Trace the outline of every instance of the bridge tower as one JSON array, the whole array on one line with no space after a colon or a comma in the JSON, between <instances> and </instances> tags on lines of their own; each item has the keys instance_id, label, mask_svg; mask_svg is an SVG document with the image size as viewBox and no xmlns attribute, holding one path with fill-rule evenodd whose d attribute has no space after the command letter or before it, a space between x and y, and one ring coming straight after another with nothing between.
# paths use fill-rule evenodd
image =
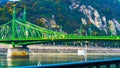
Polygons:
<instances>
[{"instance_id":1,"label":"bridge tower","mask_svg":"<svg viewBox=\"0 0 120 68\"><path fill-rule=\"evenodd\" d=\"M26 7L24 7L23 17L23 21L26 21Z\"/></svg>"},{"instance_id":2,"label":"bridge tower","mask_svg":"<svg viewBox=\"0 0 120 68\"><path fill-rule=\"evenodd\" d=\"M82 35L82 28L80 24L80 30L79 31L81 37Z\"/></svg>"},{"instance_id":3,"label":"bridge tower","mask_svg":"<svg viewBox=\"0 0 120 68\"><path fill-rule=\"evenodd\" d=\"M12 26L12 37L11 35L12 39L12 47L8 48L7 55L8 58L28 58L29 56L29 48L27 48L27 45L21 45L21 47L16 47L15 43L14 39L15 41L15 31L18 31L15 29L16 17L16 10L14 5L13 9L13 13ZM25 23L26 19L26 8L24 8L23 17L22 21L23 20Z\"/></svg>"},{"instance_id":4,"label":"bridge tower","mask_svg":"<svg viewBox=\"0 0 120 68\"><path fill-rule=\"evenodd\" d=\"M92 32L91 25L90 23L89 34L89 36L92 36Z\"/></svg>"},{"instance_id":5,"label":"bridge tower","mask_svg":"<svg viewBox=\"0 0 120 68\"><path fill-rule=\"evenodd\" d=\"M14 30L15 32L15 21L16 17L16 13L15 9L16 11L15 6L13 6L13 13L12 26L12 40L14 40L15 34ZM13 41L12 44L13 48L15 46Z\"/></svg>"}]
</instances>

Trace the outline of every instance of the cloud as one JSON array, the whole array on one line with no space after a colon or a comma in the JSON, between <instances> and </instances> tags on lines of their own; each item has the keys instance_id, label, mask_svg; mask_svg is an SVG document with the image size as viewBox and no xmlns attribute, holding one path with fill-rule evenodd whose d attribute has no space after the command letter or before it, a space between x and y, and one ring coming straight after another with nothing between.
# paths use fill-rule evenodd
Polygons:
<instances>
[{"instance_id":1,"label":"cloud","mask_svg":"<svg viewBox=\"0 0 120 68\"><path fill-rule=\"evenodd\" d=\"M17 1L21 1L19 0L10 0L8 1L13 1L13 2Z\"/></svg>"}]
</instances>

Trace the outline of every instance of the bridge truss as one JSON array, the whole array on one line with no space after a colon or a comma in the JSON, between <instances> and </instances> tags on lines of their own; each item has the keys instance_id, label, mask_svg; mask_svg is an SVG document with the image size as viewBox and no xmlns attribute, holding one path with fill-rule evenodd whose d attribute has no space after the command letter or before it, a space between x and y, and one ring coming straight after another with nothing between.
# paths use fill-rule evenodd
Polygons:
<instances>
[{"instance_id":1,"label":"bridge truss","mask_svg":"<svg viewBox=\"0 0 120 68\"><path fill-rule=\"evenodd\" d=\"M59 32L55 31L40 27L31 23L27 21L26 20L26 13L24 8L23 19L17 19L16 16L15 8L14 6L13 15L13 19L7 23L0 26L0 42L3 43L15 45L22 45L33 44L42 42L46 42L61 41L73 41L86 40L84 41L90 40L88 41L95 40L105 40L103 41L111 40L120 41L120 36L81 36L72 34L68 34L61 32Z\"/></svg>"}]
</instances>

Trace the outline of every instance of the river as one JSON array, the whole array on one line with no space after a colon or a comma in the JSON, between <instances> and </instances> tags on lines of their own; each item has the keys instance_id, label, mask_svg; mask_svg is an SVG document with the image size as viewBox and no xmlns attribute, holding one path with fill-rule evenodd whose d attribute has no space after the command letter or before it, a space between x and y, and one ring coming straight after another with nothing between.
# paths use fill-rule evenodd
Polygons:
<instances>
[{"instance_id":1,"label":"river","mask_svg":"<svg viewBox=\"0 0 120 68\"><path fill-rule=\"evenodd\" d=\"M15 59L8 58L5 56L0 56L0 68L10 68L18 66L26 66L35 65L33 66L38 65L53 64L59 63L74 62L82 62L87 61L100 60L111 59L116 58L120 58L120 56L116 56L106 55L97 55L95 56L91 55L93 56L88 55L87 57L75 55L62 55L64 54L60 55L56 55L44 54L41 55L35 54L34 55L30 55L30 57L28 58L13 58Z\"/></svg>"}]
</instances>

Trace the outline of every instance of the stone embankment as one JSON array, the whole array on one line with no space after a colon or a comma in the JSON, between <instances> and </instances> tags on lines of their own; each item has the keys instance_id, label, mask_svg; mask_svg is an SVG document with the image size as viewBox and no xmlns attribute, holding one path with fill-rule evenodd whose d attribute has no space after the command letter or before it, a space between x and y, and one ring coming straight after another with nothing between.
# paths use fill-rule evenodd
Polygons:
<instances>
[{"instance_id":1,"label":"stone embankment","mask_svg":"<svg viewBox=\"0 0 120 68\"><path fill-rule=\"evenodd\" d=\"M28 45L29 51L31 54L35 53L33 54L37 53L36 54L40 53L44 54L42 53L54 53L65 54L63 53L67 54L67 53L71 54L69 53L73 54L73 53L77 55L78 50L85 49L87 50L87 54L90 55L120 55L120 48L110 48L96 47L86 47L88 48L83 47L79 47L75 46L77 47L73 46L56 46L48 45L50 46L46 45L45 46L41 45L43 46L39 45L30 45L29 47ZM0 50L0 55L6 55L7 51L7 50L9 46L3 45L1 45Z\"/></svg>"},{"instance_id":2,"label":"stone embankment","mask_svg":"<svg viewBox=\"0 0 120 68\"><path fill-rule=\"evenodd\" d=\"M77 55L78 50L84 49L87 50L87 54L90 55L120 55L119 51L120 53L120 48L110 48L96 47L86 47L88 48L82 47L68 46L29 46L31 54L32 53L62 53L60 54L67 53L76 53Z\"/></svg>"}]
</instances>

